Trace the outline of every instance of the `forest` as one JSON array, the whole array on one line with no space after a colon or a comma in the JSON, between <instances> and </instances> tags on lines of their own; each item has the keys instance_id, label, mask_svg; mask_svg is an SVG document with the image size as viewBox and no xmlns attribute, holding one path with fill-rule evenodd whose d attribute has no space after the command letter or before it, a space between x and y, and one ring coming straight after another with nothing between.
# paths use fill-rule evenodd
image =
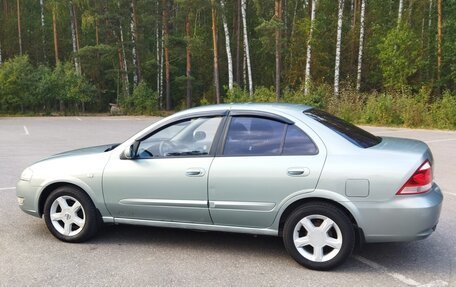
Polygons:
<instances>
[{"instance_id":1,"label":"forest","mask_svg":"<svg viewBox=\"0 0 456 287\"><path fill-rule=\"evenodd\" d=\"M113 104L120 106L124 114L159 114L205 104L229 102L280 102L301 103L324 109L357 123L455 129L456 122L456 0L0 0L0 115L22 114L39 115L93 113L106 113Z\"/></svg>"}]
</instances>

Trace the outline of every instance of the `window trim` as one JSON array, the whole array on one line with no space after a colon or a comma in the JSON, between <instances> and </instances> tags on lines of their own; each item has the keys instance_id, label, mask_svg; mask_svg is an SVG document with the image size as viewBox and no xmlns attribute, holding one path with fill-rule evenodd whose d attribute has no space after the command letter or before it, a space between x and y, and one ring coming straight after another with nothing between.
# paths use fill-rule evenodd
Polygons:
<instances>
[{"instance_id":1,"label":"window trim","mask_svg":"<svg viewBox=\"0 0 456 287\"><path fill-rule=\"evenodd\" d=\"M172 119L161 124L148 133L136 139L133 144L134 154L133 160L152 160L165 159L188 158L192 158L213 157L216 155L219 144L221 138L221 134L224 129L227 118L228 111L221 111L220 113L214 112L210 112L198 113L184 116ZM141 143L142 142L160 131L169 127L173 125L177 124L194 119L203 118L216 118L218 117L222 118L219 124L215 133L213 141L209 149L209 153L204 155L193 155L175 156L163 157L141 158L138 157L138 150Z\"/></svg>"},{"instance_id":2,"label":"window trim","mask_svg":"<svg viewBox=\"0 0 456 287\"><path fill-rule=\"evenodd\" d=\"M315 156L319 154L320 150L318 146L309 134L299 127L293 121L289 120L284 117L274 114L266 112L248 111L235 111L229 113L224 124L222 136L220 137L215 156L218 157L260 157L283 156ZM236 117L241 117L260 118L264 119L278 122L282 123L286 125L282 137L281 145L280 146L281 150L279 154L251 155L242 154L236 155L225 155L224 152L229 129L232 119ZM305 154L291 155L283 154L287 132L288 132L288 128L293 125L307 135L316 148L316 154ZM272 117L269 115L273 115Z\"/></svg>"}]
</instances>

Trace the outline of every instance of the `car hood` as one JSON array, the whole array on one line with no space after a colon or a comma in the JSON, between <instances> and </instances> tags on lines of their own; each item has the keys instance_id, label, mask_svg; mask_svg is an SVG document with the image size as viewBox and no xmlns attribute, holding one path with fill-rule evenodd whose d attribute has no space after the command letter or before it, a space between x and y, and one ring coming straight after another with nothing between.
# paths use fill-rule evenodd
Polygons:
<instances>
[{"instance_id":1,"label":"car hood","mask_svg":"<svg viewBox=\"0 0 456 287\"><path fill-rule=\"evenodd\" d=\"M89 147L73 150L68 151L56 154L51 157L54 157L68 156L79 155L83 155L94 154L109 151L119 145L120 144L108 144L106 145L102 145Z\"/></svg>"},{"instance_id":2,"label":"car hood","mask_svg":"<svg viewBox=\"0 0 456 287\"><path fill-rule=\"evenodd\" d=\"M37 162L38 163L49 160L53 159L57 159L70 157L81 156L98 154L110 151L111 150L118 146L120 144L105 144L107 145L102 145L89 147L78 149L67 151L53 155Z\"/></svg>"}]
</instances>

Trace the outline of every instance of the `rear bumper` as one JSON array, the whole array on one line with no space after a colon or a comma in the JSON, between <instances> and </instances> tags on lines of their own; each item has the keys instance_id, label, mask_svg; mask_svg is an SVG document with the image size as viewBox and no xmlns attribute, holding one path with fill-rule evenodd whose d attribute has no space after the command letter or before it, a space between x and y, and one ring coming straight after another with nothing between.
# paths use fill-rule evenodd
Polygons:
<instances>
[{"instance_id":1,"label":"rear bumper","mask_svg":"<svg viewBox=\"0 0 456 287\"><path fill-rule=\"evenodd\" d=\"M364 233L366 242L386 242L409 241L423 239L429 236L436 228L440 215L443 198L442 193L438 185L434 183L431 190L425 194L397 196L391 201L379 203L377 202L357 202L356 204L359 214L358 224L362 229Z\"/></svg>"}]
</instances>

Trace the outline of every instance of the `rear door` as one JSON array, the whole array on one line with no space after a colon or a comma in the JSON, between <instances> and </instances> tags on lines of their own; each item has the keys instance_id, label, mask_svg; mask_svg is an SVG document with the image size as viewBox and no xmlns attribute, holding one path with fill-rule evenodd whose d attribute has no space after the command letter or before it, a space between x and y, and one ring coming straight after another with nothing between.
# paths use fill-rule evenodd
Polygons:
<instances>
[{"instance_id":1,"label":"rear door","mask_svg":"<svg viewBox=\"0 0 456 287\"><path fill-rule=\"evenodd\" d=\"M319 148L303 129L313 132L305 126L299 127L293 123L282 121L280 119L254 115L231 116L222 146L220 148L220 155L215 158L210 169L209 182L209 210L214 224L263 228L271 225L277 213L280 202L296 193L307 192L312 192L315 188L326 157L324 146Z\"/></svg>"}]
</instances>

